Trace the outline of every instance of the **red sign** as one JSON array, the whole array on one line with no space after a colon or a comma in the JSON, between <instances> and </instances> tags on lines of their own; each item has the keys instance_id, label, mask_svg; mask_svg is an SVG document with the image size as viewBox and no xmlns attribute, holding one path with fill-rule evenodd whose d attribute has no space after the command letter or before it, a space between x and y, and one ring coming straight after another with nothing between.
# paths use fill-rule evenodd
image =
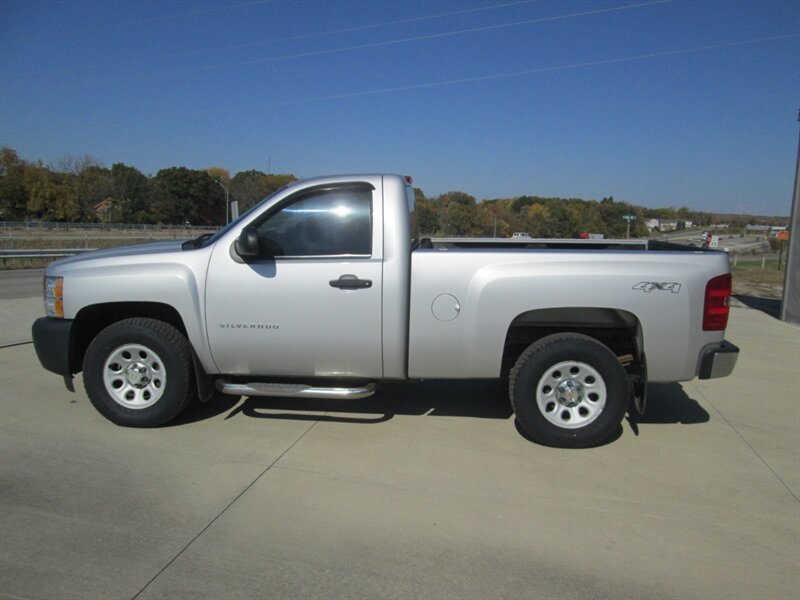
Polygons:
<instances>
[{"instance_id":1,"label":"red sign","mask_svg":"<svg viewBox=\"0 0 800 600\"><path fill-rule=\"evenodd\" d=\"M776 235L776 239L783 241L788 241L789 239L789 231L778 231Z\"/></svg>"}]
</instances>

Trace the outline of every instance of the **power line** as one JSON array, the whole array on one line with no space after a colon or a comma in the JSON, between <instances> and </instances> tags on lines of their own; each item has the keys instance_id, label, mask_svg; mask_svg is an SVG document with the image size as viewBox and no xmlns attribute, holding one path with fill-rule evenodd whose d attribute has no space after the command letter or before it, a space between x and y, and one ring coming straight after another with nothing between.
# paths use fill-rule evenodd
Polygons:
<instances>
[{"instance_id":1,"label":"power line","mask_svg":"<svg viewBox=\"0 0 800 600\"><path fill-rule=\"evenodd\" d=\"M245 49L294 41L305 40L346 33L351 33L396 25L437 19L471 13L481 12L537 2L541 0L516 0L511 2L442 13L412 17L397 20L307 34L298 35L224 47L210 48L191 52L162 54L154 59L165 59L184 58L206 54ZM53 70L23 75L19 78L41 78L48 75L80 72L102 68L98 65L87 66ZM152 59L144 59L145 60L132 61L116 66L120 67L134 66L149 63Z\"/></svg>"},{"instance_id":2,"label":"power line","mask_svg":"<svg viewBox=\"0 0 800 600\"><path fill-rule=\"evenodd\" d=\"M98 83L116 83L145 80L154 77L169 77L215 70L257 65L294 59L306 58L409 43L484 32L581 17L622 11L669 3L674 0L653 0L646 2L560 15L516 21L512 22L418 36L350 46L242 61L197 67L152 74L108 79L98 82L91 82L92 86ZM64 84L64 87L80 86L89 85L89 82ZM56 87L51 85L47 87Z\"/></svg>"},{"instance_id":3,"label":"power line","mask_svg":"<svg viewBox=\"0 0 800 600\"><path fill-rule=\"evenodd\" d=\"M273 107L288 106L296 104L337 100L366 96L419 90L512 78L623 63L728 48L778 41L800 37L800 32L794 33L709 45L613 58L532 69L470 77L351 92L240 106L235 110L242 111ZM97 122L89 122L58 127L12 131L6 131L6 135L36 132L47 132L90 127L99 127L152 120L189 116L196 116L226 112L226 109L208 109L150 116Z\"/></svg>"},{"instance_id":4,"label":"power line","mask_svg":"<svg viewBox=\"0 0 800 600\"><path fill-rule=\"evenodd\" d=\"M401 24L406 24L416 22L491 10L524 4L537 3L541 0L516 0L516 1L493 5L423 16L406 18L397 20L380 23L326 31L317 33L296 35L288 37L208 50L179 54L168 55L169 58L182 58L212 52L244 49L261 46L316 38L320 37L361 31Z\"/></svg>"},{"instance_id":5,"label":"power line","mask_svg":"<svg viewBox=\"0 0 800 600\"><path fill-rule=\"evenodd\" d=\"M800 32L783 35L675 50L578 63L480 76L447 80L425 83L340 94L314 97L306 99L253 105L248 108L259 108L314 101L326 101L356 97L425 89L454 85L520 77L530 75L541 74L620 63L685 54L709 50L735 47L782 40L800 37Z\"/></svg>"}]
</instances>

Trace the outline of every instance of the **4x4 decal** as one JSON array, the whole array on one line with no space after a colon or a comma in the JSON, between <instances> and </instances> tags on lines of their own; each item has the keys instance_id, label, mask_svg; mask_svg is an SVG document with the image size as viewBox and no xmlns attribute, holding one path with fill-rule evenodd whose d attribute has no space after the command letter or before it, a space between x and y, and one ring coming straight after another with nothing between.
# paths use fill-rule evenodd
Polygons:
<instances>
[{"instance_id":1,"label":"4x4 decal","mask_svg":"<svg viewBox=\"0 0 800 600\"><path fill-rule=\"evenodd\" d=\"M655 290L662 291L669 291L673 293L679 293L682 284L675 282L643 282L638 283L631 288L634 290L640 290L648 293Z\"/></svg>"}]
</instances>

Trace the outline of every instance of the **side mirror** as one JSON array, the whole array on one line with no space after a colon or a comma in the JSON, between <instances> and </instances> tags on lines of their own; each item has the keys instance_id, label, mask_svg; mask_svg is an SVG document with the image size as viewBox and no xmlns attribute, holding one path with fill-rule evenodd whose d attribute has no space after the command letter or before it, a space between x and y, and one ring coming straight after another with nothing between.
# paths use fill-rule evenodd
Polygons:
<instances>
[{"instance_id":1,"label":"side mirror","mask_svg":"<svg viewBox=\"0 0 800 600\"><path fill-rule=\"evenodd\" d=\"M254 257L259 255L259 244L258 233L256 227L251 225L244 228L235 243L235 249L237 254L241 257Z\"/></svg>"}]
</instances>

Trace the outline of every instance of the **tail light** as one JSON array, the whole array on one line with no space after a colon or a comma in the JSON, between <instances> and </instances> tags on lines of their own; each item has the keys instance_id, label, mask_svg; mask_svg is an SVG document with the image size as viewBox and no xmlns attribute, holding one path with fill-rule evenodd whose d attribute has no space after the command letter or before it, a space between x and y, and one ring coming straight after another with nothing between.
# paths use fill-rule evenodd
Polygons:
<instances>
[{"instance_id":1,"label":"tail light","mask_svg":"<svg viewBox=\"0 0 800 600\"><path fill-rule=\"evenodd\" d=\"M730 273L711 278L706 285L703 315L703 331L720 331L726 329L730 309L729 302L732 291L732 281Z\"/></svg>"}]
</instances>

